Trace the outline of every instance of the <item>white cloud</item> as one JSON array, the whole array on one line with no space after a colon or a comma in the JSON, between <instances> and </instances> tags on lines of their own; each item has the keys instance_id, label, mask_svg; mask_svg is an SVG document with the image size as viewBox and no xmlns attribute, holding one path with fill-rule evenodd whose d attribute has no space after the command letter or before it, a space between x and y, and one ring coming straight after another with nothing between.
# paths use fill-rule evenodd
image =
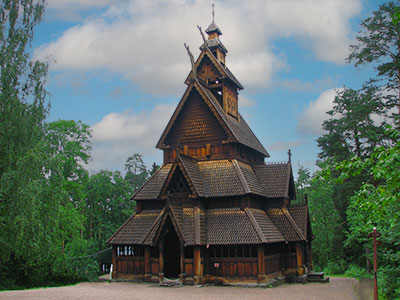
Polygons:
<instances>
[{"instance_id":1,"label":"white cloud","mask_svg":"<svg viewBox=\"0 0 400 300\"><path fill-rule=\"evenodd\" d=\"M239 95L238 104L239 104L239 108L244 107L252 107L256 105L256 101L248 97L243 95Z\"/></svg>"},{"instance_id":2,"label":"white cloud","mask_svg":"<svg viewBox=\"0 0 400 300\"><path fill-rule=\"evenodd\" d=\"M175 93L190 69L189 59L183 46L183 42L189 43L195 57L199 52L198 47L201 43L201 38L195 25L203 25L203 31L211 19L211 7L207 1L193 1L177 0L165 2L157 2L141 0L120 0L108 5L105 12L89 16L84 22L65 31L57 40L42 46L34 52L34 59L51 58L51 70L71 70L90 71L104 69L122 75L149 93L162 95ZM298 0L244 1L234 0L228 4L224 2L216 2L216 22L224 33L220 40L228 47L227 64L244 86L249 89L266 88L271 84L273 75L279 70L286 67L286 61L283 54L274 52L272 43L275 38L293 37L313 52L317 59L338 63L343 63L347 54L350 36L349 19L359 13L361 9L360 0ZM81 2L77 0L60 0L48 5L61 12L63 7ZM106 1L85 0L80 6L84 7L105 7Z\"/></svg>"},{"instance_id":3,"label":"white cloud","mask_svg":"<svg viewBox=\"0 0 400 300\"><path fill-rule=\"evenodd\" d=\"M152 111L137 113L131 111L127 111L120 113L113 112L103 117L101 121L91 126L93 133L92 161L89 164L88 168L92 171L97 171L101 169L123 169L122 163L135 152L145 155L149 159L160 156L161 150L154 149L156 144L168 122L176 105L157 105Z\"/></svg>"},{"instance_id":4,"label":"white cloud","mask_svg":"<svg viewBox=\"0 0 400 300\"><path fill-rule=\"evenodd\" d=\"M337 93L341 89L329 89L320 94L320 95L316 100L309 103L308 107L304 110L300 116L299 121L297 127L297 131L302 134L319 136L324 133L322 126L323 122L330 117L326 112L330 111L333 107L333 102Z\"/></svg>"}]
</instances>

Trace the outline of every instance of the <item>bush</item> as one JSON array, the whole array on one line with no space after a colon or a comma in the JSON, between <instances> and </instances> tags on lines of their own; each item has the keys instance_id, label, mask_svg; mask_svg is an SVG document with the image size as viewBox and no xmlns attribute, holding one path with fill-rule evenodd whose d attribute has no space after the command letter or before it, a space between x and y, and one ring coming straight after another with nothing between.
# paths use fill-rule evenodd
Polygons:
<instances>
[{"instance_id":1,"label":"bush","mask_svg":"<svg viewBox=\"0 0 400 300\"><path fill-rule=\"evenodd\" d=\"M373 274L367 272L365 269L353 264L351 264L345 272L344 274L347 276L352 277L357 279L366 278L373 278Z\"/></svg>"},{"instance_id":2,"label":"bush","mask_svg":"<svg viewBox=\"0 0 400 300\"><path fill-rule=\"evenodd\" d=\"M342 260L337 260L339 261L329 261L327 265L324 269L324 272L328 274L343 274L347 269L348 265L346 261Z\"/></svg>"}]
</instances>

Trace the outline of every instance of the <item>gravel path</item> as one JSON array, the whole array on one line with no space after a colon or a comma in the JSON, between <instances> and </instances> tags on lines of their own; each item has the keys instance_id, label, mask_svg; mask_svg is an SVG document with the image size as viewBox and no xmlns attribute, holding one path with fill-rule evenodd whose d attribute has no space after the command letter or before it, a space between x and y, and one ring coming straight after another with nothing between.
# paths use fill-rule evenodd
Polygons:
<instances>
[{"instance_id":1,"label":"gravel path","mask_svg":"<svg viewBox=\"0 0 400 300\"><path fill-rule=\"evenodd\" d=\"M268 300L359 300L354 287L358 284L357 280L349 278L330 278L331 282L326 284L317 283L299 284L287 284L274 288L257 288L208 286L204 287L190 286L161 287L153 284L129 283L128 282L112 283L95 282L89 283L87 282L72 286L29 290L0 292L0 299L2 300L47 299L74 300L108 300L112 299L123 300L127 299L132 300L156 300L171 299L175 300L186 299L194 300L201 299L226 300L236 300L234 299L247 300L261 299Z\"/></svg>"}]
</instances>

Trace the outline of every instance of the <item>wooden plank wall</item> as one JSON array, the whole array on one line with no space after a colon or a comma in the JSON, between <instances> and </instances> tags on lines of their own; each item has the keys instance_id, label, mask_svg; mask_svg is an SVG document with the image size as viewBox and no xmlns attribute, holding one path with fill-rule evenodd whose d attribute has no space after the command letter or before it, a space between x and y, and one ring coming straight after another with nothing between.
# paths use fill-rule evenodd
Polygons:
<instances>
[{"instance_id":1,"label":"wooden plank wall","mask_svg":"<svg viewBox=\"0 0 400 300\"><path fill-rule=\"evenodd\" d=\"M145 274L145 261L144 257L140 257L120 256L117 259L117 269L119 274Z\"/></svg>"},{"instance_id":2,"label":"wooden plank wall","mask_svg":"<svg viewBox=\"0 0 400 300\"><path fill-rule=\"evenodd\" d=\"M238 277L255 277L258 275L257 266L257 258L240 258L242 259L234 258L209 258L208 263L208 270L211 275L215 276ZM217 268L215 264L219 264Z\"/></svg>"}]
</instances>

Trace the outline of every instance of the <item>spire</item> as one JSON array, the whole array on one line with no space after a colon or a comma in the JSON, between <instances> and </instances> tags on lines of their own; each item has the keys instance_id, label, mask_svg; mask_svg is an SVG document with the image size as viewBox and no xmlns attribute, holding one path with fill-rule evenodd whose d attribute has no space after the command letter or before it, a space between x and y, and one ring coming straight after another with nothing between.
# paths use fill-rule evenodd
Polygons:
<instances>
[{"instance_id":1,"label":"spire","mask_svg":"<svg viewBox=\"0 0 400 300\"><path fill-rule=\"evenodd\" d=\"M221 31L215 23L215 17L214 4L212 4L212 22L209 26L205 31L209 36L209 39L218 38L222 33Z\"/></svg>"}]
</instances>

